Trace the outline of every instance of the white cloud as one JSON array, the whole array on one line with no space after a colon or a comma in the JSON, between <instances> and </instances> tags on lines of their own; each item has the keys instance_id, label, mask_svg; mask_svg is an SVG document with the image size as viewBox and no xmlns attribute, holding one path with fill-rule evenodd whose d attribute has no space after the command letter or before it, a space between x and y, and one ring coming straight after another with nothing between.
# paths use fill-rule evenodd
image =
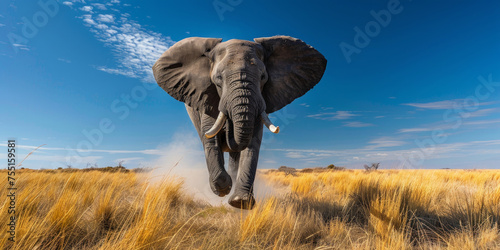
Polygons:
<instances>
[{"instance_id":1,"label":"white cloud","mask_svg":"<svg viewBox=\"0 0 500 250\"><path fill-rule=\"evenodd\" d=\"M71 7L73 6L73 3L68 1L64 1L63 4L68 6Z\"/></svg>"},{"instance_id":2,"label":"white cloud","mask_svg":"<svg viewBox=\"0 0 500 250\"><path fill-rule=\"evenodd\" d=\"M385 118L384 117L386 116L376 116L375 119Z\"/></svg>"},{"instance_id":3,"label":"white cloud","mask_svg":"<svg viewBox=\"0 0 500 250\"><path fill-rule=\"evenodd\" d=\"M494 120L484 120L474 121L470 121L464 122L464 125L484 125L500 123L500 119L496 119Z\"/></svg>"},{"instance_id":4,"label":"white cloud","mask_svg":"<svg viewBox=\"0 0 500 250\"><path fill-rule=\"evenodd\" d=\"M43 146L39 148L38 147L40 146L19 145L15 146L22 149L29 149L33 150L38 148L37 152L38 151L73 151L91 153L98 153L121 154L132 154L157 155L162 155L162 154L161 150L157 149L134 150L127 150L105 149L100 149L84 150L69 148L51 147L47 147ZM5 145L0 145L0 147L5 147Z\"/></svg>"},{"instance_id":5,"label":"white cloud","mask_svg":"<svg viewBox=\"0 0 500 250\"><path fill-rule=\"evenodd\" d=\"M296 159L303 161L307 163L315 162L315 161L330 157L332 156L332 154L327 152L317 152L311 151L309 152L305 151L301 151L290 150L290 151L285 153L285 157L289 158Z\"/></svg>"},{"instance_id":6,"label":"white cloud","mask_svg":"<svg viewBox=\"0 0 500 250\"><path fill-rule=\"evenodd\" d=\"M14 43L13 46L14 46L20 49L20 50L24 50L28 51L30 50L28 46L24 44L18 44Z\"/></svg>"},{"instance_id":7,"label":"white cloud","mask_svg":"<svg viewBox=\"0 0 500 250\"><path fill-rule=\"evenodd\" d=\"M146 82L155 83L151 68L154 63L161 55L166 50L175 43L169 37L165 37L158 33L149 30L134 21L129 19L130 15L126 13L119 15L106 13L107 6L113 6L120 3L119 1L112 1L105 4L99 3L93 3L93 15L82 9L80 17L97 39L102 42L113 51L117 59L117 65L103 66L96 66L96 69L107 73L140 79ZM84 7L89 5L77 1L73 1L74 4L80 4Z\"/></svg>"},{"instance_id":8,"label":"white cloud","mask_svg":"<svg viewBox=\"0 0 500 250\"><path fill-rule=\"evenodd\" d=\"M79 9L86 12L92 12L93 7L91 6L84 6Z\"/></svg>"},{"instance_id":9,"label":"white cloud","mask_svg":"<svg viewBox=\"0 0 500 250\"><path fill-rule=\"evenodd\" d=\"M391 147L395 147L405 145L406 143L407 142L403 141L393 138L389 137L382 137L370 141L367 143L371 144L373 144L366 147L368 149L373 149Z\"/></svg>"},{"instance_id":10,"label":"white cloud","mask_svg":"<svg viewBox=\"0 0 500 250\"><path fill-rule=\"evenodd\" d=\"M105 31L112 35L119 33L115 30L111 29L110 29L108 29Z\"/></svg>"},{"instance_id":11,"label":"white cloud","mask_svg":"<svg viewBox=\"0 0 500 250\"><path fill-rule=\"evenodd\" d=\"M105 72L110 74L121 75L133 78L135 77L135 74L133 72L121 70L122 69L112 69L100 66L101 67L97 67L98 70Z\"/></svg>"},{"instance_id":12,"label":"white cloud","mask_svg":"<svg viewBox=\"0 0 500 250\"><path fill-rule=\"evenodd\" d=\"M56 59L62 62L69 63L71 63L71 61L63 58L58 58Z\"/></svg>"},{"instance_id":13,"label":"white cloud","mask_svg":"<svg viewBox=\"0 0 500 250\"><path fill-rule=\"evenodd\" d=\"M367 127L374 126L373 124L360 122L358 121L354 121L350 122L344 122L344 127L351 127L356 128Z\"/></svg>"},{"instance_id":14,"label":"white cloud","mask_svg":"<svg viewBox=\"0 0 500 250\"><path fill-rule=\"evenodd\" d=\"M476 111L470 113L469 116L470 117L479 117L488 115L493 113L497 113L500 112L500 108L491 108L487 109L480 109Z\"/></svg>"},{"instance_id":15,"label":"white cloud","mask_svg":"<svg viewBox=\"0 0 500 250\"><path fill-rule=\"evenodd\" d=\"M295 152L295 151L293 152L289 152L285 154L286 157L291 158L297 159L300 158L304 158L307 156L299 152Z\"/></svg>"},{"instance_id":16,"label":"white cloud","mask_svg":"<svg viewBox=\"0 0 500 250\"><path fill-rule=\"evenodd\" d=\"M99 14L96 19L97 19L97 21L108 23L114 23L115 19L115 17L113 15L109 14Z\"/></svg>"},{"instance_id":17,"label":"white cloud","mask_svg":"<svg viewBox=\"0 0 500 250\"><path fill-rule=\"evenodd\" d=\"M458 106L461 101L462 103L462 99L456 99L454 100L449 100L433 102L423 103L406 103L402 105L405 105L419 108L428 109L452 109L460 106Z\"/></svg>"},{"instance_id":18,"label":"white cloud","mask_svg":"<svg viewBox=\"0 0 500 250\"><path fill-rule=\"evenodd\" d=\"M0 23L0 27L7 26L4 24Z\"/></svg>"},{"instance_id":19,"label":"white cloud","mask_svg":"<svg viewBox=\"0 0 500 250\"><path fill-rule=\"evenodd\" d=\"M448 100L432 102L424 103L406 103L401 105L413 106L411 107L413 107L425 109L433 109L437 110L442 109L454 109L473 108L476 104L477 106L490 105L495 103L497 102L491 102L475 103L470 101L472 100L464 99L451 99L453 100Z\"/></svg>"},{"instance_id":20,"label":"white cloud","mask_svg":"<svg viewBox=\"0 0 500 250\"><path fill-rule=\"evenodd\" d=\"M136 162L140 160L142 160L145 158L141 157L131 157L127 158L120 158L115 160L115 161L117 164L121 162L123 164L131 163L132 162Z\"/></svg>"},{"instance_id":21,"label":"white cloud","mask_svg":"<svg viewBox=\"0 0 500 250\"><path fill-rule=\"evenodd\" d=\"M428 160L437 159L453 159L461 157L484 155L499 156L500 152L498 145L500 145L500 140L491 140L487 141L475 141L455 143L426 145L426 148L421 149L417 145L413 145L413 148L391 150L368 146L363 148L335 150L311 149L289 149L285 148L277 149L268 149L266 150L283 152L285 156L305 156L299 159L305 161L308 155L316 155L325 154L337 164L346 164L350 166L362 167L362 165L371 162L385 162L381 165L385 168L409 168L407 167L417 168L424 167ZM417 157L422 154L424 157L423 165L416 165L412 166L406 165L409 157ZM400 144L401 143L393 142L392 145ZM382 143L383 139L377 142ZM386 145L392 144L389 141Z\"/></svg>"},{"instance_id":22,"label":"white cloud","mask_svg":"<svg viewBox=\"0 0 500 250\"><path fill-rule=\"evenodd\" d=\"M96 3L91 4L97 8L97 9L102 10L107 10L106 6L104 4Z\"/></svg>"},{"instance_id":23,"label":"white cloud","mask_svg":"<svg viewBox=\"0 0 500 250\"><path fill-rule=\"evenodd\" d=\"M482 120L471 121L467 118L483 116L492 111L489 108L486 112L472 113L466 118L462 118L460 124L455 121L451 123L443 123L443 122L432 125L429 125L421 127L409 128L399 129L397 133L411 133L426 132L442 130L455 130L460 128L463 126L468 126L472 127L476 126L493 124L500 123L500 119Z\"/></svg>"},{"instance_id":24,"label":"white cloud","mask_svg":"<svg viewBox=\"0 0 500 250\"><path fill-rule=\"evenodd\" d=\"M86 24L91 25L97 25L97 23L93 20L92 15L88 14L82 16L83 18L83 20Z\"/></svg>"},{"instance_id":25,"label":"white cloud","mask_svg":"<svg viewBox=\"0 0 500 250\"><path fill-rule=\"evenodd\" d=\"M398 133L406 133L423 132L432 131L436 129L435 127L428 127L426 128L423 127L419 128L412 128L400 129L399 128Z\"/></svg>"},{"instance_id":26,"label":"white cloud","mask_svg":"<svg viewBox=\"0 0 500 250\"><path fill-rule=\"evenodd\" d=\"M356 116L360 116L356 114L354 114L350 111L337 111L335 112L329 112L316 114L306 116L308 117L316 119L325 120L342 120L349 119Z\"/></svg>"}]
</instances>

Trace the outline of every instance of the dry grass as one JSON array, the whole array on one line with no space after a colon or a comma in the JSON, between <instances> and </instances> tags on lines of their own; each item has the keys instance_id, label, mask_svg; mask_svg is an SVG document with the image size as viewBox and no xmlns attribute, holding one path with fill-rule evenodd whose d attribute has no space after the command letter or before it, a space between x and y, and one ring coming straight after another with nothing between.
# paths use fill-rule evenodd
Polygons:
<instances>
[{"instance_id":1,"label":"dry grass","mask_svg":"<svg viewBox=\"0 0 500 250\"><path fill-rule=\"evenodd\" d=\"M195 200L185 193L179 180L168 178L156 183L149 183L147 173L83 171L36 171L22 170L18 172L17 213L19 217L15 245L7 241L6 235L0 238L0 247L18 249L205 249L384 249L422 248L427 249L489 249L500 248L500 171L422 170L392 171L336 171L300 173L293 175L277 172L267 173L264 177L277 185L290 187L290 193L281 197L273 197L258 203L253 211L244 211L222 206L214 207ZM2 226L8 224L6 199L0 210ZM6 183L2 182L1 195L6 198Z\"/></svg>"}]
</instances>

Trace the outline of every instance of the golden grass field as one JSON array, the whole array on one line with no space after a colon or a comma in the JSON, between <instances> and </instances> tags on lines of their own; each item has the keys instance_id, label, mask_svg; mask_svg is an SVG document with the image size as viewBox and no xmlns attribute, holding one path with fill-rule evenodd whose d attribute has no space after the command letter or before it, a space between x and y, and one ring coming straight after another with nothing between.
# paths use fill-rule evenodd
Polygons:
<instances>
[{"instance_id":1,"label":"golden grass field","mask_svg":"<svg viewBox=\"0 0 500 250\"><path fill-rule=\"evenodd\" d=\"M186 193L180 180L170 176L159 182L150 183L148 173L87 171L46 171L18 170L16 212L19 217L15 245L7 240L7 184L3 181L1 190L4 201L0 210L3 227L0 248L28 249L272 249L500 249L500 170L388 170L367 172L358 170L332 171L290 174L271 170L259 176L288 192L261 200L252 211L237 210L226 206L212 206L196 200Z\"/></svg>"}]
</instances>

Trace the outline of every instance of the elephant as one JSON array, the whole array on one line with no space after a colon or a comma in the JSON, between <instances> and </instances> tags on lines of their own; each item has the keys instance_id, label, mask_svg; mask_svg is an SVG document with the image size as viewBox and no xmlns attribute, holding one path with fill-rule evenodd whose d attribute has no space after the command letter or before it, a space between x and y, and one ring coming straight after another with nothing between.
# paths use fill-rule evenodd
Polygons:
<instances>
[{"instance_id":1,"label":"elephant","mask_svg":"<svg viewBox=\"0 0 500 250\"><path fill-rule=\"evenodd\" d=\"M203 145L209 176L210 187L215 194L222 197L230 193L234 182L234 191L228 202L231 206L242 209L252 209L255 204L253 189L263 132L263 124L274 133L279 133L279 127L272 124L267 115L282 108L314 87L321 79L326 68L327 61L323 55L311 46L298 39L287 36L274 36L254 39L254 42L245 40L233 39L224 42L219 38L208 38L194 37L186 38L176 43L163 53L153 66L153 74L157 84L171 96L179 101L184 102L188 114L197 131ZM229 153L228 174L224 166L224 151Z\"/></svg>"}]
</instances>

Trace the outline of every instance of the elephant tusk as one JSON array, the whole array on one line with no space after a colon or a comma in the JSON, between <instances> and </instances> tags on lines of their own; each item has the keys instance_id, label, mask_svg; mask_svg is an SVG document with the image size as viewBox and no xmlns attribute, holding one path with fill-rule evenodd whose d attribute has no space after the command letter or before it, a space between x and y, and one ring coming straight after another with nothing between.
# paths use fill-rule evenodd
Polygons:
<instances>
[{"instance_id":1,"label":"elephant tusk","mask_svg":"<svg viewBox=\"0 0 500 250\"><path fill-rule=\"evenodd\" d=\"M276 134L280 132L279 126L277 126L273 125L268 116L266 112L265 111L261 113L261 116L262 120L265 125L271 132Z\"/></svg>"},{"instance_id":2,"label":"elephant tusk","mask_svg":"<svg viewBox=\"0 0 500 250\"><path fill-rule=\"evenodd\" d=\"M226 115L225 117L224 113L220 112L213 126L205 133L205 137L209 139L210 138L214 137L222 128L226 120Z\"/></svg>"}]
</instances>

